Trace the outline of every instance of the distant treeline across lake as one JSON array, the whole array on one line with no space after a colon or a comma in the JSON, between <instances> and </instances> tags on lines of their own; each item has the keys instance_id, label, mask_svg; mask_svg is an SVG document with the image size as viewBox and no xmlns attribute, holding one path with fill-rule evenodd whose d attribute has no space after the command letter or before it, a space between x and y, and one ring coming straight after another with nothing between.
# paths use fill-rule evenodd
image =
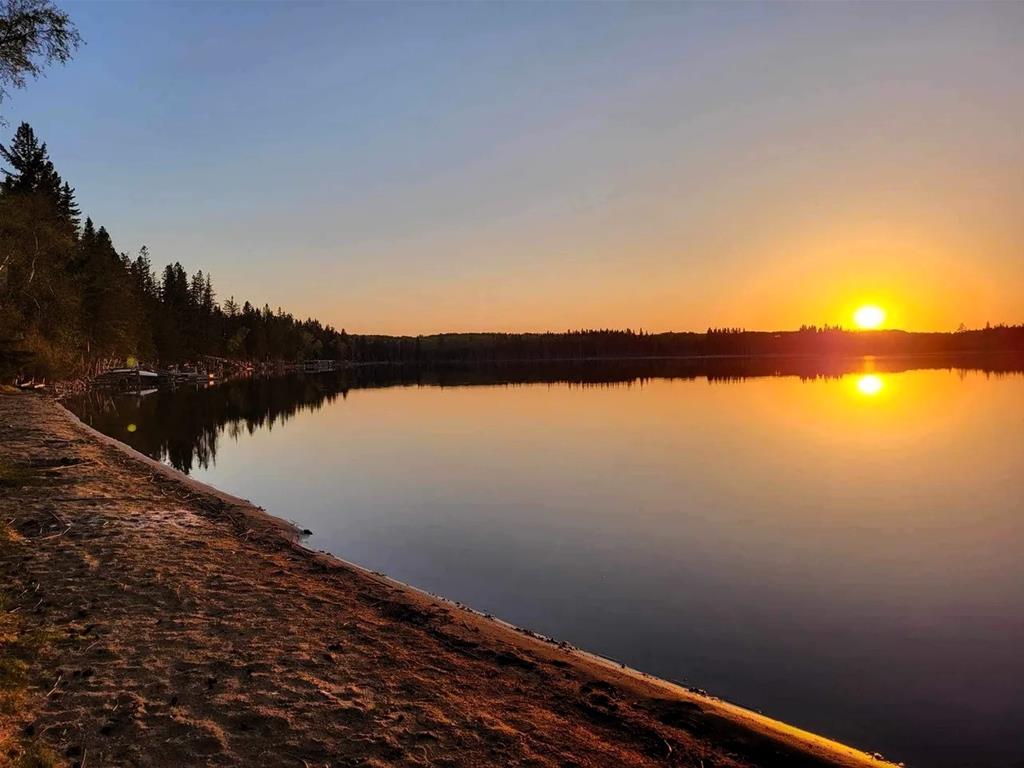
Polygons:
<instances>
[{"instance_id":1,"label":"distant treeline across lake","mask_svg":"<svg viewBox=\"0 0 1024 768\"><path fill-rule=\"evenodd\" d=\"M352 360L358 362L475 362L736 356L791 356L850 357L872 355L954 354L964 352L1024 352L1024 326L1001 325L977 330L964 330L948 333L915 333L896 330L870 331L851 331L838 328L808 326L795 331L748 331L741 329L709 329L705 332L648 333L630 330L584 330L555 333L504 334L500 333L460 334L441 334L426 336L352 336Z\"/></svg>"}]
</instances>

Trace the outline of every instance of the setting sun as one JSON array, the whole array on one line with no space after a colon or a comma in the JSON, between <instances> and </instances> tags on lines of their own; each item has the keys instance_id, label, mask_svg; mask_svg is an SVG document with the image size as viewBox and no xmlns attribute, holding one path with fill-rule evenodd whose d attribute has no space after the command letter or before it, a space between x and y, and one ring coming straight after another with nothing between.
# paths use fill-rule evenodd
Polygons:
<instances>
[{"instance_id":1,"label":"setting sun","mask_svg":"<svg viewBox=\"0 0 1024 768\"><path fill-rule=\"evenodd\" d=\"M878 329L883 323L887 314L882 308L872 305L866 305L858 308L854 313L853 318L856 326L861 329Z\"/></svg>"}]
</instances>

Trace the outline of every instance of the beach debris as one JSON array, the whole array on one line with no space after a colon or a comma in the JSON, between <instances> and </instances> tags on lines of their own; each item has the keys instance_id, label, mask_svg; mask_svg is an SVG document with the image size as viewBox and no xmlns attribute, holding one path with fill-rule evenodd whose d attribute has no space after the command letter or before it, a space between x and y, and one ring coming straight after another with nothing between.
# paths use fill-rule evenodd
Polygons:
<instances>
[{"instance_id":1,"label":"beach debris","mask_svg":"<svg viewBox=\"0 0 1024 768\"><path fill-rule=\"evenodd\" d=\"M59 671L57 679L50 691L47 693L45 698L50 698L57 690L61 683L63 679L63 671Z\"/></svg>"}]
</instances>

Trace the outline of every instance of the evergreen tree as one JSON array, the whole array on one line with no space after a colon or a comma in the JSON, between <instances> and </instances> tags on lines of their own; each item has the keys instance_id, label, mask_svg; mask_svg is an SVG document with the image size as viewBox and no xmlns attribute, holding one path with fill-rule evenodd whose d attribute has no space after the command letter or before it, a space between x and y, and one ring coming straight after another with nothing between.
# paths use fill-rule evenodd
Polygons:
<instances>
[{"instance_id":1,"label":"evergreen tree","mask_svg":"<svg viewBox=\"0 0 1024 768\"><path fill-rule=\"evenodd\" d=\"M130 271L135 282L138 292L149 301L158 299L158 294L148 249L144 244L140 249L135 260L131 264Z\"/></svg>"},{"instance_id":2,"label":"evergreen tree","mask_svg":"<svg viewBox=\"0 0 1024 768\"><path fill-rule=\"evenodd\" d=\"M58 209L60 217L65 221L76 235L80 225L80 216L81 212L75 199L75 190L65 181L63 185L60 189Z\"/></svg>"},{"instance_id":3,"label":"evergreen tree","mask_svg":"<svg viewBox=\"0 0 1024 768\"><path fill-rule=\"evenodd\" d=\"M91 356L105 359L122 358L136 353L135 323L141 321L139 310L124 259L117 253L107 230L103 226L87 239L83 236L81 242L78 274L82 284L82 312L87 344L86 352Z\"/></svg>"},{"instance_id":4,"label":"evergreen tree","mask_svg":"<svg viewBox=\"0 0 1024 768\"><path fill-rule=\"evenodd\" d=\"M87 217L81 233L81 242L83 247L89 247L95 240L96 234L95 227L90 217Z\"/></svg>"},{"instance_id":5,"label":"evergreen tree","mask_svg":"<svg viewBox=\"0 0 1024 768\"><path fill-rule=\"evenodd\" d=\"M212 279L210 273L207 273L203 284L201 305L203 313L208 316L212 315L216 306L215 301L215 293L212 286Z\"/></svg>"},{"instance_id":6,"label":"evergreen tree","mask_svg":"<svg viewBox=\"0 0 1024 768\"><path fill-rule=\"evenodd\" d=\"M23 122L18 128L9 146L0 145L0 156L11 167L0 169L4 175L2 191L9 194L24 194L36 192L51 192L56 174L52 164L49 159L45 143L40 143L30 125Z\"/></svg>"}]
</instances>

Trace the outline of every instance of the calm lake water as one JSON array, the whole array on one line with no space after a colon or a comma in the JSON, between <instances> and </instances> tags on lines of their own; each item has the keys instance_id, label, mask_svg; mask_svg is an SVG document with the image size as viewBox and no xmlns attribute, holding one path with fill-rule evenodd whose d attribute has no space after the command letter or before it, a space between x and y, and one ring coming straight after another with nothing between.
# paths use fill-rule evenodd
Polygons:
<instances>
[{"instance_id":1,"label":"calm lake water","mask_svg":"<svg viewBox=\"0 0 1024 768\"><path fill-rule=\"evenodd\" d=\"M94 426L199 478L313 530L308 544L522 625L670 679L688 683L776 717L916 766L1024 766L1024 378L1012 365L923 361L854 360L823 364L805 361L603 363L446 372L371 371L244 381L149 395L82 398L71 406Z\"/></svg>"}]
</instances>

